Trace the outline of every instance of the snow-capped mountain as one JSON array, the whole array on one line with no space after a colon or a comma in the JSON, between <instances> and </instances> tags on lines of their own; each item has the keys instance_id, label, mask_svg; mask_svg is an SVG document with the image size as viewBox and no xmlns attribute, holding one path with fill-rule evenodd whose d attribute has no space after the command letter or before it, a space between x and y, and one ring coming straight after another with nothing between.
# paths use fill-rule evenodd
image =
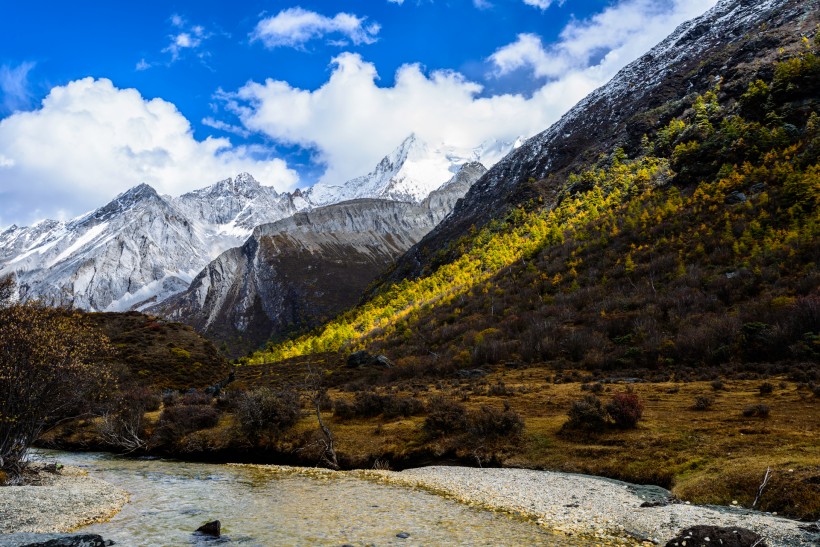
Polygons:
<instances>
[{"instance_id":1,"label":"snow-capped mountain","mask_svg":"<svg viewBox=\"0 0 820 547\"><path fill-rule=\"evenodd\" d=\"M13 274L17 281L19 296L23 300L37 298L48 304L74 306L82 309L115 311L138 307L162 300L185 289L202 267L226 249L239 245L250 235L256 224L279 220L309 206L303 199L262 186L248 174L244 173L176 198L158 195L150 185L142 184L125 192L100 209L66 222L45 220L29 228L11 227L0 234L0 275Z\"/></svg>"},{"instance_id":2,"label":"snow-capped mountain","mask_svg":"<svg viewBox=\"0 0 820 547\"><path fill-rule=\"evenodd\" d=\"M383 159L371 174L340 185L335 193L317 188L289 193L279 193L244 173L178 197L160 196L150 185L142 184L125 192L100 209L66 222L46 220L26 228L11 226L0 234L0 276L11 274L17 279L19 298L24 300L36 298L50 305L72 306L93 311L119 311L152 305L186 289L195 275L224 251L242 245L257 226L288 218L298 212L355 198L378 198L419 203L448 180L469 160L444 147L432 148L411 136L399 148ZM435 204L435 210L448 213L454 204L448 198ZM496 154L513 146L490 143L486 148ZM484 153L479 149L470 153L474 156Z\"/></svg>"},{"instance_id":3,"label":"snow-capped mountain","mask_svg":"<svg viewBox=\"0 0 820 547\"><path fill-rule=\"evenodd\" d=\"M149 185L142 184L118 196L104 207L66 223L46 221L27 229L8 230L1 235L5 250L6 239L14 238L19 254L4 261L0 274L15 274L21 299L36 298L53 305L70 305L88 310L123 309L153 296L173 293L183 289L197 271L196 265L210 260L207 249L193 225Z\"/></svg>"},{"instance_id":4,"label":"snow-capped mountain","mask_svg":"<svg viewBox=\"0 0 820 547\"><path fill-rule=\"evenodd\" d=\"M442 220L486 170L480 163L472 162L463 165L452 177L418 204L402 201L379 199L356 199L301 212L277 222L259 225L243 245L224 252L200 272L186 290L151 308L149 312L189 324L213 340L227 343L231 354L238 355L257 346L272 335L280 336L296 328L313 326L320 320L334 315L356 303L364 290L381 272Z\"/></svg>"},{"instance_id":5,"label":"snow-capped mountain","mask_svg":"<svg viewBox=\"0 0 820 547\"><path fill-rule=\"evenodd\" d=\"M173 206L196 226L212 258L227 249L241 245L250 235L257 225L283 219L312 206L299 191L292 193L279 193L272 187L262 185L247 173L241 173L234 178L225 179L205 188L193 191L176 198L169 199Z\"/></svg>"},{"instance_id":6,"label":"snow-capped mountain","mask_svg":"<svg viewBox=\"0 0 820 547\"><path fill-rule=\"evenodd\" d=\"M323 205L361 198L374 198L419 203L455 175L464 164L476 161L489 168L521 143L520 139L513 142L490 140L475 148L465 150L441 144L434 146L412 134L390 154L381 160L374 170L366 175L354 178L339 185L320 183L315 185L306 192L307 198L316 205Z\"/></svg>"}]
</instances>

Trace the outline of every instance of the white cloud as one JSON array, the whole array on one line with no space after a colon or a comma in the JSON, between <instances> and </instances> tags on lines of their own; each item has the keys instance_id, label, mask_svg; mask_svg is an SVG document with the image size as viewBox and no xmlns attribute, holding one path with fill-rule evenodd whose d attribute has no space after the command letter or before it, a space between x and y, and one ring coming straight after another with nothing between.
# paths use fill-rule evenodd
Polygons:
<instances>
[{"instance_id":1,"label":"white cloud","mask_svg":"<svg viewBox=\"0 0 820 547\"><path fill-rule=\"evenodd\" d=\"M386 0L390 3L394 3L400 5L402 5L404 1L405 0Z\"/></svg>"},{"instance_id":2,"label":"white cloud","mask_svg":"<svg viewBox=\"0 0 820 547\"><path fill-rule=\"evenodd\" d=\"M330 34L340 34L355 44L370 44L374 43L381 28L378 23L366 24L366 18L342 12L331 18L299 7L293 7L281 11L276 15L261 20L251 34L251 39L261 41L268 48L283 47L301 47L310 40L322 38ZM336 44L347 42L335 40Z\"/></svg>"},{"instance_id":3,"label":"white cloud","mask_svg":"<svg viewBox=\"0 0 820 547\"><path fill-rule=\"evenodd\" d=\"M558 43L546 47L536 35L521 35L516 42L498 51L489 60L501 75L518 68L528 68L547 81L529 97L516 94L482 96L482 86L453 71L438 71L426 74L418 64L403 65L397 72L394 86L379 87L376 67L356 54L344 53L333 59L331 75L326 83L314 90L298 89L287 82L269 79L262 83L250 82L234 93L222 93L218 96L249 130L261 132L277 141L314 149L316 160L327 164L322 182L337 183L367 172L386 154L412 132L431 143L443 142L460 147L474 147L488 139L511 140L519 136L531 136L545 129L587 94L607 81L621 68L665 37L679 24L711 7L717 0L674 0L661 11L654 0L625 0L586 21L575 21L565 28Z\"/></svg>"},{"instance_id":4,"label":"white cloud","mask_svg":"<svg viewBox=\"0 0 820 547\"><path fill-rule=\"evenodd\" d=\"M554 2L554 0L522 0L525 4L530 6L535 7L543 11L550 7ZM563 3L563 0L558 3L561 4Z\"/></svg>"},{"instance_id":5,"label":"white cloud","mask_svg":"<svg viewBox=\"0 0 820 547\"><path fill-rule=\"evenodd\" d=\"M181 32L171 36L171 43L161 51L167 53L171 53L172 61L178 60L181 56L184 50L189 49L195 49L202 45L204 37L204 30L200 27L195 27L199 29L199 32Z\"/></svg>"},{"instance_id":6,"label":"white cloud","mask_svg":"<svg viewBox=\"0 0 820 547\"><path fill-rule=\"evenodd\" d=\"M294 88L286 82L268 79L265 83L249 83L235 93L222 96L228 107L237 113L246 128L264 133L280 142L315 148L318 160L328 165L322 181L339 182L367 172L387 153L412 132L432 143L442 142L459 147L473 147L488 139L513 140L522 134L531 135L542 129L592 88L593 84L581 78L570 78L549 86L531 100L517 94L480 98L481 86L452 71L438 71L426 75L418 64L406 65L398 69L393 87L378 87L376 67L356 54L344 53L333 60L333 71L327 83L313 91Z\"/></svg>"},{"instance_id":7,"label":"white cloud","mask_svg":"<svg viewBox=\"0 0 820 547\"><path fill-rule=\"evenodd\" d=\"M35 63L29 62L25 62L15 67L4 65L0 66L0 113L4 112L8 113L27 108L31 104L32 96L29 87L28 76L29 72L34 68Z\"/></svg>"},{"instance_id":8,"label":"white cloud","mask_svg":"<svg viewBox=\"0 0 820 547\"><path fill-rule=\"evenodd\" d=\"M496 75L502 76L519 69L529 69L537 77L560 78L569 70L595 70L608 79L619 69L648 50L672 32L677 25L704 12L715 4L717 0L674 0L663 2L655 0L623 0L586 20L572 22L564 28L557 42L545 46L537 35L525 33L519 35L516 41L497 50L489 59L496 69Z\"/></svg>"},{"instance_id":9,"label":"white cloud","mask_svg":"<svg viewBox=\"0 0 820 547\"><path fill-rule=\"evenodd\" d=\"M161 193L174 195L209 184L242 171L249 171L260 181L282 190L295 187L299 178L281 159L260 160L251 148L232 146L228 139L210 138L200 141L194 139L189 121L172 104L160 99L146 100L135 89L117 89L110 80L86 78L53 88L38 110L16 113L0 121L0 157L3 163L2 192L2 214L5 222L29 223L37 218L58 216L61 209L73 215L98 207L118 193L141 182L148 182Z\"/></svg>"},{"instance_id":10,"label":"white cloud","mask_svg":"<svg viewBox=\"0 0 820 547\"><path fill-rule=\"evenodd\" d=\"M488 9L492 7L494 5L488 0L473 0L473 4L476 8L481 9Z\"/></svg>"}]
</instances>

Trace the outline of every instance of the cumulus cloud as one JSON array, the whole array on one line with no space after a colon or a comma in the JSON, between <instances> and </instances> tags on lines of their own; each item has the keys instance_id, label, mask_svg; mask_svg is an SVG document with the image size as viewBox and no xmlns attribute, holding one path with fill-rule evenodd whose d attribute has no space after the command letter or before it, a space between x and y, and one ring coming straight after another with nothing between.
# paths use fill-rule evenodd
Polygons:
<instances>
[{"instance_id":1,"label":"cumulus cloud","mask_svg":"<svg viewBox=\"0 0 820 547\"><path fill-rule=\"evenodd\" d=\"M229 140L220 138L194 139L190 123L172 104L160 99L145 100L135 89L117 89L110 80L86 78L53 88L37 110L13 114L0 121L0 166L2 170L2 212L4 222L29 223L40 218L75 215L102 205L103 200L142 182L150 183L159 193L177 195L244 171L252 172L258 180L282 190L295 187L299 177L280 159L267 160L259 158L256 150L231 145Z\"/></svg>"},{"instance_id":2,"label":"cumulus cloud","mask_svg":"<svg viewBox=\"0 0 820 547\"><path fill-rule=\"evenodd\" d=\"M520 69L530 70L536 77L559 78L568 71L594 69L608 78L630 61L636 58L672 32L677 25L704 12L715 4L717 0L673 0L662 2L655 0L624 0L585 20L573 21L563 29L557 42L545 46L539 36L527 33L519 34L516 41L497 50L490 58L498 77Z\"/></svg>"},{"instance_id":3,"label":"cumulus cloud","mask_svg":"<svg viewBox=\"0 0 820 547\"><path fill-rule=\"evenodd\" d=\"M330 43L338 45L346 45L348 40L357 45L374 43L381 28L378 23L367 23L366 18L342 12L331 18L324 15L297 7L281 10L277 15L262 19L251 34L252 41L261 41L267 48L284 47L301 47L309 41L322 38L328 35L340 35L347 40L334 40Z\"/></svg>"},{"instance_id":4,"label":"cumulus cloud","mask_svg":"<svg viewBox=\"0 0 820 547\"><path fill-rule=\"evenodd\" d=\"M31 62L25 62L15 67L4 65L0 66L0 113L9 113L29 107L32 97L29 87L28 76L30 71L34 68L35 64Z\"/></svg>"},{"instance_id":5,"label":"cumulus cloud","mask_svg":"<svg viewBox=\"0 0 820 547\"><path fill-rule=\"evenodd\" d=\"M284 81L269 79L262 83L250 82L233 93L222 93L219 97L246 128L266 135L280 142L314 149L316 159L327 166L321 182L337 183L365 173L412 132L432 143L442 142L462 148L474 147L489 139L510 141L520 136L529 137L545 129L587 94L607 81L620 69L670 33L676 25L705 11L717 0L676 0L664 3L665 9L657 8L655 0L625 0L588 20L573 22L565 28L558 42L546 47L536 35L523 35L514 43L496 52L489 60L499 74L526 67L545 79L531 96L516 94L484 95L482 86L453 71L435 71L427 74L418 64L408 64L398 69L393 86L379 86L376 67L357 54L343 53L332 60L332 72L327 82L317 89L299 89Z\"/></svg>"},{"instance_id":6,"label":"cumulus cloud","mask_svg":"<svg viewBox=\"0 0 820 547\"><path fill-rule=\"evenodd\" d=\"M277 141L315 149L319 160L328 166L321 180L337 183L367 172L387 153L412 132L432 143L443 142L460 148L469 148L491 139L511 141L521 135L532 135L567 109L581 96L591 90L594 83L584 78L569 78L546 87L530 100L520 95L480 96L482 86L453 71L435 71L428 75L416 64L406 65L397 70L393 87L379 87L376 67L356 54L344 53L333 59L332 75L323 86L313 91L295 88L286 82L269 79L263 83L249 83L235 93L224 94L222 98L247 128L264 133Z\"/></svg>"}]
</instances>

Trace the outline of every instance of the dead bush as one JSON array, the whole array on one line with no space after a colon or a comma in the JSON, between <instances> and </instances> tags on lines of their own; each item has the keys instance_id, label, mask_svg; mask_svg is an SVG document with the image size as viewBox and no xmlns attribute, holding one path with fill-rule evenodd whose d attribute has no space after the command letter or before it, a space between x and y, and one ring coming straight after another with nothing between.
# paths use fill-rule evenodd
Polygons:
<instances>
[{"instance_id":1,"label":"dead bush","mask_svg":"<svg viewBox=\"0 0 820 547\"><path fill-rule=\"evenodd\" d=\"M562 430L581 430L591 432L598 432L604 430L607 424L607 414L600 399L593 395L587 395L582 399L573 401L568 412L568 421L562 426Z\"/></svg>"},{"instance_id":2,"label":"dead bush","mask_svg":"<svg viewBox=\"0 0 820 547\"><path fill-rule=\"evenodd\" d=\"M431 435L436 437L461 432L466 428L467 422L467 412L465 406L449 398L439 395L435 395L429 401L427 407L427 416L424 423L424 430Z\"/></svg>"},{"instance_id":3,"label":"dead bush","mask_svg":"<svg viewBox=\"0 0 820 547\"><path fill-rule=\"evenodd\" d=\"M524 427L524 421L516 412L512 410L508 404L505 404L504 409L500 410L496 408L487 406L482 406L479 411L469 413L467 420L467 429L470 434L480 439L493 439L501 437L509 437L516 436L522 432Z\"/></svg>"},{"instance_id":4,"label":"dead bush","mask_svg":"<svg viewBox=\"0 0 820 547\"><path fill-rule=\"evenodd\" d=\"M266 387L244 393L236 403L235 416L241 432L250 440L256 441L262 438L274 438L295 425L301 416L301 406L298 392L288 390L282 390L276 391Z\"/></svg>"}]
</instances>

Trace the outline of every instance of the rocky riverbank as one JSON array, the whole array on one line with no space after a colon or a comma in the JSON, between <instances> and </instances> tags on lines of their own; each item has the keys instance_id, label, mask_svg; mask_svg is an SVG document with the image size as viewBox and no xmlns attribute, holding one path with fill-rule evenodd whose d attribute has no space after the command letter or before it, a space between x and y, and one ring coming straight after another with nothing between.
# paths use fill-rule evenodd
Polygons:
<instances>
[{"instance_id":1,"label":"rocky riverbank","mask_svg":"<svg viewBox=\"0 0 820 547\"><path fill-rule=\"evenodd\" d=\"M635 485L603 478L577 474L509 468L473 468L450 466L432 466L402 471L362 470L342 472L363 478L398 485L420 488L482 508L514 514L535 521L549 529L569 536L581 536L602 544L663 545L685 530L695 526L728 527L750 530L762 536L769 547L811 545L820 545L820 533L815 525L736 507L698 506L674 500L668 491L658 487ZM310 475L331 476L338 473L322 469L259 465L276 473L300 473Z\"/></svg>"},{"instance_id":2,"label":"rocky riverbank","mask_svg":"<svg viewBox=\"0 0 820 547\"><path fill-rule=\"evenodd\" d=\"M529 517L549 528L567 534L593 535L602 538L633 538L636 542L647 541L663 545L683 530L698 525L745 528L760 534L770 546L818 545L820 535L805 524L773 515L732 507L699 506L676 502L668 497L668 491L655 487L644 487L591 476L521 469L487 469L456 467L426 467L399 472L371 471L366 473L388 482L423 488L446 495L467 503Z\"/></svg>"},{"instance_id":3,"label":"rocky riverbank","mask_svg":"<svg viewBox=\"0 0 820 547\"><path fill-rule=\"evenodd\" d=\"M0 486L0 534L6 534L26 532L35 533L68 532L91 523L105 521L118 512L128 500L128 493L104 481L91 477L84 471L78 468L64 467L47 471L45 464L32 464L32 469L37 472L27 484L16 486Z\"/></svg>"}]
</instances>

